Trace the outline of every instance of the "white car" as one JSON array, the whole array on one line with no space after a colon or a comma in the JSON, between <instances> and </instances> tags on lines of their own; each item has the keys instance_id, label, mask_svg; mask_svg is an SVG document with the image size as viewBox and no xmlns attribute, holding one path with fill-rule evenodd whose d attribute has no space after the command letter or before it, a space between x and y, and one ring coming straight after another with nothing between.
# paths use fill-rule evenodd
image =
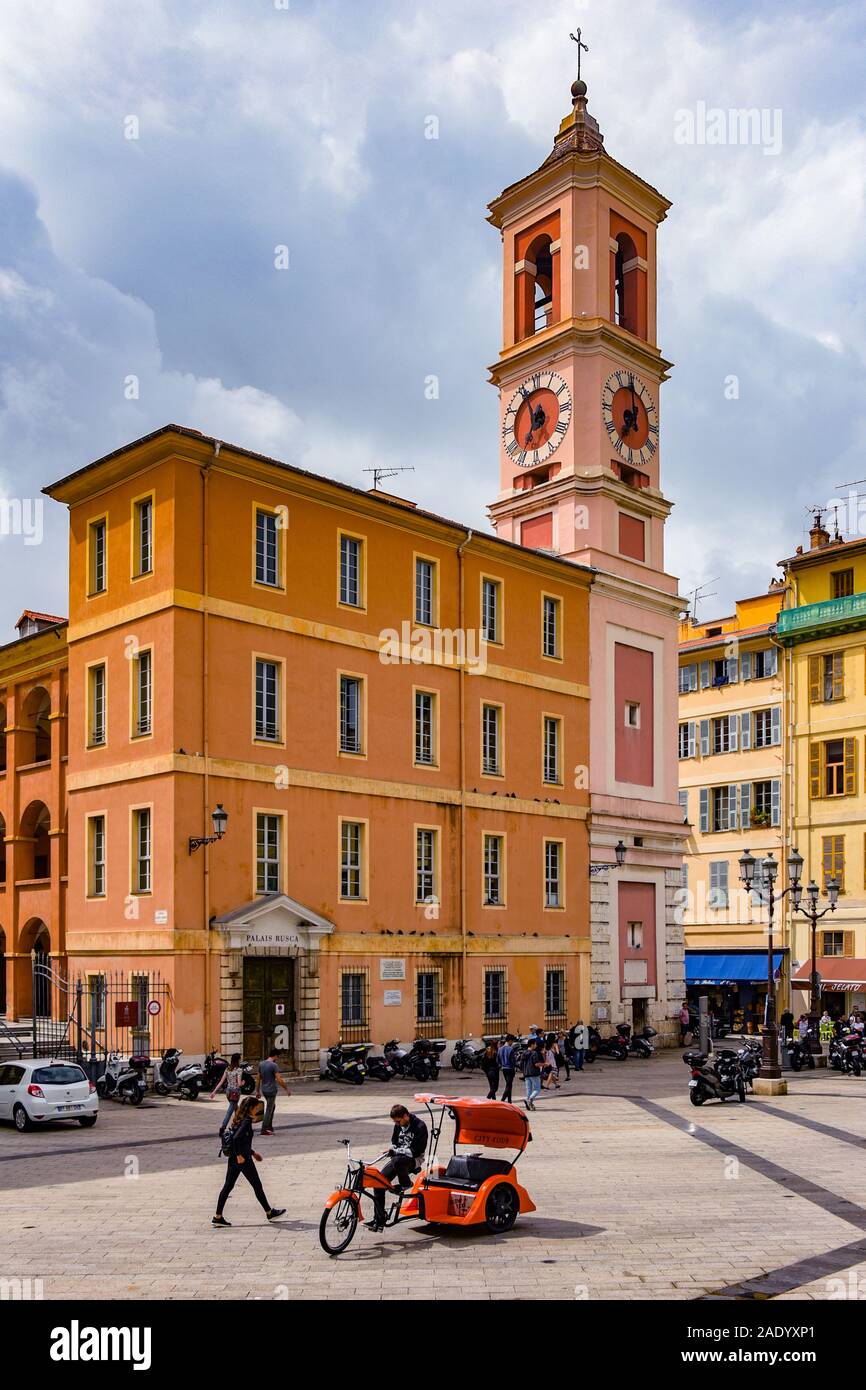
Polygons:
<instances>
[{"instance_id":1,"label":"white car","mask_svg":"<svg viewBox=\"0 0 866 1390\"><path fill-rule=\"evenodd\" d=\"M50 1059L25 1059L0 1065L0 1120L12 1120L19 1133L31 1129L34 1125L57 1120L77 1120L82 1127L91 1127L96 1123L99 1103L95 1086L77 1063Z\"/></svg>"}]
</instances>

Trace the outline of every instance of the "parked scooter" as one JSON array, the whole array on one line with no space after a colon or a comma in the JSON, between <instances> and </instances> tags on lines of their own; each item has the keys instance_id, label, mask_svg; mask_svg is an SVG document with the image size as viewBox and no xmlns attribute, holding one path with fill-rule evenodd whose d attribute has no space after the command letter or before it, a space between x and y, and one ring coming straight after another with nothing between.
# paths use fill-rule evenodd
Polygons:
<instances>
[{"instance_id":1,"label":"parked scooter","mask_svg":"<svg viewBox=\"0 0 866 1390\"><path fill-rule=\"evenodd\" d=\"M589 1025L588 1029L589 1037L589 1045L585 1052L584 1057L584 1062L593 1062L598 1058L609 1058L619 1061L627 1060L629 1053L628 1045L617 1032L604 1039L593 1025Z\"/></svg>"},{"instance_id":2,"label":"parked scooter","mask_svg":"<svg viewBox=\"0 0 866 1390\"><path fill-rule=\"evenodd\" d=\"M328 1079L359 1085L363 1084L366 1074L366 1057L373 1043L363 1043L361 1044L337 1044L328 1050L326 1065L326 1075Z\"/></svg>"},{"instance_id":3,"label":"parked scooter","mask_svg":"<svg viewBox=\"0 0 866 1390\"><path fill-rule=\"evenodd\" d=\"M125 1063L120 1054L111 1051L108 1055L105 1071L96 1081L96 1089L100 1100L109 1098L127 1101L134 1106L140 1104L147 1090L146 1069L151 1065L149 1056L142 1054L135 1054Z\"/></svg>"},{"instance_id":4,"label":"parked scooter","mask_svg":"<svg viewBox=\"0 0 866 1390\"><path fill-rule=\"evenodd\" d=\"M367 1075L371 1078L386 1082L390 1081L397 1073L383 1051L383 1054L372 1054L368 1055L365 1062Z\"/></svg>"},{"instance_id":5,"label":"parked scooter","mask_svg":"<svg viewBox=\"0 0 866 1390\"><path fill-rule=\"evenodd\" d=\"M693 1105L700 1106L708 1099L718 1099L721 1103L735 1094L741 1103L746 1101L746 1088L745 1081L736 1053L731 1050L724 1050L714 1055L712 1065L705 1053L690 1051L683 1054L683 1061L690 1068L689 1097Z\"/></svg>"},{"instance_id":6,"label":"parked scooter","mask_svg":"<svg viewBox=\"0 0 866 1390\"><path fill-rule=\"evenodd\" d=\"M470 1071L480 1069L481 1063L486 1047L482 1042L479 1046L470 1036L457 1041L450 1060L452 1068L457 1071Z\"/></svg>"},{"instance_id":7,"label":"parked scooter","mask_svg":"<svg viewBox=\"0 0 866 1390\"><path fill-rule=\"evenodd\" d=\"M203 1071L201 1064L191 1062L180 1065L182 1050L173 1047L162 1050L160 1062L154 1066L154 1090L161 1095L177 1094L188 1100L197 1100L202 1083Z\"/></svg>"},{"instance_id":8,"label":"parked scooter","mask_svg":"<svg viewBox=\"0 0 866 1390\"><path fill-rule=\"evenodd\" d=\"M639 1033L632 1034L630 1025L619 1024L616 1031L626 1044L629 1054L641 1058L648 1058L654 1054L654 1048L651 1039L658 1035L656 1030L646 1025Z\"/></svg>"}]
</instances>

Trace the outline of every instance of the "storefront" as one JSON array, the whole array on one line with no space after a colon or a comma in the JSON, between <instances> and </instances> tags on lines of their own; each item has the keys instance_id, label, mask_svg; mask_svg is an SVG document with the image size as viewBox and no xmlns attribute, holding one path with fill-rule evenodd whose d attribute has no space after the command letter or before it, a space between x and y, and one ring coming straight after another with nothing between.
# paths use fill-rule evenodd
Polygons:
<instances>
[{"instance_id":1,"label":"storefront","mask_svg":"<svg viewBox=\"0 0 866 1390\"><path fill-rule=\"evenodd\" d=\"M764 1024L767 990L767 952L761 949L732 951L721 948L717 950L685 950L685 974L687 1002L696 1009L700 996L708 996L710 1013L718 1020L721 1030L757 1034ZM773 958L777 990L781 980L783 964L787 951L778 950Z\"/></svg>"},{"instance_id":2,"label":"storefront","mask_svg":"<svg viewBox=\"0 0 866 1390\"><path fill-rule=\"evenodd\" d=\"M828 1013L832 1019L847 1018L852 1011L866 1011L866 960L852 957L819 957L815 963L820 982L820 1011ZM792 1005L795 1015L809 1009L810 1001L812 963L810 959L798 968L792 977Z\"/></svg>"}]
</instances>

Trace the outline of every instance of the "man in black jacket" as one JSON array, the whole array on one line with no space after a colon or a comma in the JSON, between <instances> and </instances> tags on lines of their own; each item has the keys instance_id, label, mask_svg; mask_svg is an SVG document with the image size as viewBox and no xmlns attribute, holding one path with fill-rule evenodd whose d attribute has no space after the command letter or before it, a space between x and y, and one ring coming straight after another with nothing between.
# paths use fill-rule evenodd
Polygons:
<instances>
[{"instance_id":1,"label":"man in black jacket","mask_svg":"<svg viewBox=\"0 0 866 1390\"><path fill-rule=\"evenodd\" d=\"M427 1126L419 1116L411 1114L405 1106L397 1104L389 1112L394 1123L388 1159L378 1167L382 1175L390 1180L396 1178L401 1187L410 1186L412 1174L418 1171L427 1146L428 1138ZM373 1230L383 1230L385 1223L385 1188L373 1190L374 1218L366 1225Z\"/></svg>"}]
</instances>

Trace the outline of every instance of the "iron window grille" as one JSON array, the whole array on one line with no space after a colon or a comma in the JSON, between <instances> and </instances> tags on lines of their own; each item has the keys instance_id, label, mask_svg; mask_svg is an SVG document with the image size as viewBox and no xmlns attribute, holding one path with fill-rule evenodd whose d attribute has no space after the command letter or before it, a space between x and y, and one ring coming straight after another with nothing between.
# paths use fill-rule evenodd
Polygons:
<instances>
[{"instance_id":1,"label":"iron window grille","mask_svg":"<svg viewBox=\"0 0 866 1390\"><path fill-rule=\"evenodd\" d=\"M436 1037L442 1028L442 970L438 967L423 966L416 969L415 976L415 1026L417 1037Z\"/></svg>"},{"instance_id":2,"label":"iron window grille","mask_svg":"<svg viewBox=\"0 0 866 1390\"><path fill-rule=\"evenodd\" d=\"M545 971L545 1029L558 1031L565 1029L567 1021L566 974L565 968L561 966L546 966Z\"/></svg>"},{"instance_id":3,"label":"iron window grille","mask_svg":"<svg viewBox=\"0 0 866 1390\"><path fill-rule=\"evenodd\" d=\"M340 1040L344 1042L364 1042L368 1040L370 1025L370 981L368 967L348 968L343 967L340 971Z\"/></svg>"},{"instance_id":4,"label":"iron window grille","mask_svg":"<svg viewBox=\"0 0 866 1390\"><path fill-rule=\"evenodd\" d=\"M506 967L484 967L483 980L483 1022L485 1031L503 1031L507 1030L508 1010L508 979Z\"/></svg>"}]
</instances>

